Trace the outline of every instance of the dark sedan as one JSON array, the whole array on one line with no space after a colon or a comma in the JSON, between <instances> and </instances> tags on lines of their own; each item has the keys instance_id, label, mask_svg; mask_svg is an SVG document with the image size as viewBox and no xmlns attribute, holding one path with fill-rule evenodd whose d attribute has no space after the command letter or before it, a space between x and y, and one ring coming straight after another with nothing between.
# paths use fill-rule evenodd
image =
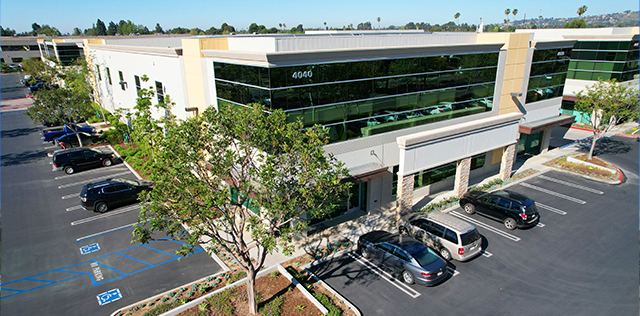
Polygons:
<instances>
[{"instance_id":1,"label":"dark sedan","mask_svg":"<svg viewBox=\"0 0 640 316\"><path fill-rule=\"evenodd\" d=\"M135 203L138 199L138 195L143 191L150 191L153 187L153 182L146 180L135 180L119 178L116 178L88 184L83 187L79 196L81 201L82 207L87 210L103 213L116 206Z\"/></svg>"},{"instance_id":2,"label":"dark sedan","mask_svg":"<svg viewBox=\"0 0 640 316\"><path fill-rule=\"evenodd\" d=\"M440 282L447 277L448 271L447 262L440 257L434 252L420 242L410 237L394 234L384 231L373 231L359 237L357 246L358 250L364 258L370 259L379 263L400 275L403 281L408 284L416 283L428 286L434 285Z\"/></svg>"},{"instance_id":3,"label":"dark sedan","mask_svg":"<svg viewBox=\"0 0 640 316\"><path fill-rule=\"evenodd\" d=\"M63 143L65 148L79 147L80 145L77 137L74 131L66 134L55 139L55 144L62 147L61 143ZM83 132L79 132L80 137L82 141L83 146L93 144L100 143L104 140L102 135L100 134Z\"/></svg>"},{"instance_id":4,"label":"dark sedan","mask_svg":"<svg viewBox=\"0 0 640 316\"><path fill-rule=\"evenodd\" d=\"M516 228L526 228L534 226L538 224L540 217L535 203L536 202L523 195L512 191L503 190L492 192L472 191L468 192L460 199L459 204L467 214L473 214L477 212L482 215L496 220L502 222L507 229L512 230Z\"/></svg>"}]
</instances>

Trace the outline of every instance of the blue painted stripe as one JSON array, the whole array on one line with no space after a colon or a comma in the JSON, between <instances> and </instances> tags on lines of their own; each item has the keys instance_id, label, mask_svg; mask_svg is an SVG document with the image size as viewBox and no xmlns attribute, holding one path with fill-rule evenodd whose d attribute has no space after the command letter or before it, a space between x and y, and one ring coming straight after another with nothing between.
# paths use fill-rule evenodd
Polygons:
<instances>
[{"instance_id":1,"label":"blue painted stripe","mask_svg":"<svg viewBox=\"0 0 640 316\"><path fill-rule=\"evenodd\" d=\"M137 273L175 261L183 257L175 255L172 255L162 251L147 246L161 240L169 240L184 245L186 244L165 237L154 241L144 245L137 245L115 253L107 254L91 260L86 261L38 274L28 277L0 284L1 290L17 292L0 297L2 299L28 292L55 284L74 279L84 276L88 276L94 287L103 284L109 283ZM141 247L142 247L162 253L166 254L172 257L172 258L166 261L153 265L146 263L149 266L130 273L124 273L113 268L102 264L96 261L103 258L114 255L120 255L124 257L129 257L120 253L121 252L130 250ZM22 281L38 281L33 278L48 274L54 272L60 272L72 274L76 275L59 281L43 281L49 283L26 290L11 289L5 288L6 285ZM100 266L107 268L123 275L104 282L95 281L91 272L73 271L67 271L70 269L91 262L95 262ZM187 257L205 251L199 247L194 247L194 252L185 256Z\"/></svg>"},{"instance_id":2,"label":"blue painted stripe","mask_svg":"<svg viewBox=\"0 0 640 316\"><path fill-rule=\"evenodd\" d=\"M143 248L145 248L161 253L168 255L175 258L181 257L180 256L173 254L168 253L154 248L150 247L146 245L142 245Z\"/></svg>"},{"instance_id":3,"label":"blue painted stripe","mask_svg":"<svg viewBox=\"0 0 640 316\"><path fill-rule=\"evenodd\" d=\"M30 277L23 279L25 280L32 281L41 282L56 283L60 281L54 281L38 279L34 279Z\"/></svg>"},{"instance_id":4,"label":"blue painted stripe","mask_svg":"<svg viewBox=\"0 0 640 316\"><path fill-rule=\"evenodd\" d=\"M121 253L116 253L119 255L126 258L139 262L146 265L152 266L154 264L148 263L139 259L134 258L127 255L125 255Z\"/></svg>"},{"instance_id":5,"label":"blue painted stripe","mask_svg":"<svg viewBox=\"0 0 640 316\"><path fill-rule=\"evenodd\" d=\"M99 266L109 269L123 275L125 275L128 273L125 273L114 268L103 264L99 262L96 262ZM113 255L115 255L114 253Z\"/></svg>"}]
</instances>

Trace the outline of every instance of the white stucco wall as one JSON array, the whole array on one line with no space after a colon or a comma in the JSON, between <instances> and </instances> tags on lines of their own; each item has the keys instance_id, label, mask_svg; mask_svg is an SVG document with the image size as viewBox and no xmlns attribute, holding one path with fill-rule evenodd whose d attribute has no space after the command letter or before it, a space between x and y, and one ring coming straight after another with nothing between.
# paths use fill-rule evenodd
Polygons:
<instances>
[{"instance_id":1,"label":"white stucco wall","mask_svg":"<svg viewBox=\"0 0 640 316\"><path fill-rule=\"evenodd\" d=\"M95 65L99 65L102 79L98 83L102 104L106 110L113 111L118 108L126 108L132 111L137 99L137 93L134 75L141 77L145 74L149 79L147 83L141 81L141 88L152 88L155 93L155 81L162 82L165 98L167 94L175 104L171 112L179 119L184 119L188 116L185 110L188 105L182 58L175 56L168 56L106 50L91 49L93 68L95 72ZM125 90L121 89L118 70L123 72L123 78L127 85ZM110 70L112 85L108 85L106 70L107 66ZM157 98L153 97L152 103L157 104ZM165 113L156 113L160 115Z\"/></svg>"}]
</instances>

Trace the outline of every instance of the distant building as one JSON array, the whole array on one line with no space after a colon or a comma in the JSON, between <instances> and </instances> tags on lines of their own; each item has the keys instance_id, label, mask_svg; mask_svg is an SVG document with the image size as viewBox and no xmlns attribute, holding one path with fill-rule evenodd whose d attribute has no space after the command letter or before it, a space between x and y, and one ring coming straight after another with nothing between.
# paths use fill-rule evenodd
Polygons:
<instances>
[{"instance_id":1,"label":"distant building","mask_svg":"<svg viewBox=\"0 0 640 316\"><path fill-rule=\"evenodd\" d=\"M0 38L1 63L11 65L17 65L30 58L40 58L41 56L37 41L38 37L6 37L4 36Z\"/></svg>"},{"instance_id":2,"label":"distant building","mask_svg":"<svg viewBox=\"0 0 640 316\"><path fill-rule=\"evenodd\" d=\"M251 103L260 103L271 109L283 109L291 120L301 119L307 127L318 123L328 129L331 141L324 149L344 162L350 171L354 185L344 208L337 214L372 214L400 207L404 213L425 204L435 194L444 190L463 194L471 181L498 174L505 179L510 176L516 154L537 154L548 149L550 128L573 121L573 116L560 115L560 107L569 65L569 56L575 40L532 41L533 35L512 33L353 32L335 34L242 36L199 36L183 38L128 38L88 39L84 41L85 54L95 70L100 101L106 109L133 108L140 88L150 88L157 93L154 102L162 102L167 95L177 104L171 112L181 119L202 113L207 107L244 107ZM150 79L147 83L141 81L144 74ZM543 94L528 93L540 89Z\"/></svg>"}]
</instances>

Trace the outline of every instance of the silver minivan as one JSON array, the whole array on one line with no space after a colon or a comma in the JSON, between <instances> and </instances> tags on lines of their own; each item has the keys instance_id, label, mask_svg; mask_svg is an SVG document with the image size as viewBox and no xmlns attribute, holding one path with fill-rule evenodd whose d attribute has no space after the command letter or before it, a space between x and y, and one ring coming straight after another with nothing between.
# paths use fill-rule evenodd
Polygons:
<instances>
[{"instance_id":1,"label":"silver minivan","mask_svg":"<svg viewBox=\"0 0 640 316\"><path fill-rule=\"evenodd\" d=\"M454 259L458 261L466 261L481 253L482 249L482 237L474 226L451 215L439 212L433 212L431 213L414 213L403 216L398 223L400 232L405 233L414 238L422 242L433 250L438 251L443 258L447 260Z\"/></svg>"}]
</instances>

